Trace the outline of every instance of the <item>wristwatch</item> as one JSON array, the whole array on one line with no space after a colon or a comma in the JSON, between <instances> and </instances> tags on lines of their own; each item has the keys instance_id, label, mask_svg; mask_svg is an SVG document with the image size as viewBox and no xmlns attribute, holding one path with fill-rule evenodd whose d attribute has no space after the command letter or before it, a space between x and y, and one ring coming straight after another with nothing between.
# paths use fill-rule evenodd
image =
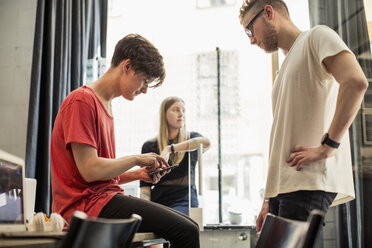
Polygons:
<instances>
[{"instance_id":1,"label":"wristwatch","mask_svg":"<svg viewBox=\"0 0 372 248\"><path fill-rule=\"evenodd\" d=\"M329 138L329 134L327 133L325 133L322 138L321 143L322 145L325 144L333 148L337 149L339 146L341 144Z\"/></svg>"}]
</instances>

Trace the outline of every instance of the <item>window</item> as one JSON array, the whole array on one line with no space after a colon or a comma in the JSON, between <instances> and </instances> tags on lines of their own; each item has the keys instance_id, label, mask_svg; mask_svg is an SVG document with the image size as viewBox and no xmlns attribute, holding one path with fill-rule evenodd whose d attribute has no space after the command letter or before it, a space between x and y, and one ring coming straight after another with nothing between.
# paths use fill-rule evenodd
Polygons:
<instances>
[{"instance_id":1,"label":"window","mask_svg":"<svg viewBox=\"0 0 372 248\"><path fill-rule=\"evenodd\" d=\"M138 96L132 103L118 98L113 104L115 121L117 157L140 153L142 145L145 141L157 135L158 127L158 112L161 102L165 97L173 95L183 98L186 103L186 123L188 131L197 131L211 140L211 148L203 154L203 184L204 194L199 199L200 204L204 209L204 224L219 224L219 209L222 208L222 223L228 224L228 210L232 209L243 213L243 225L253 225L262 203L268 157L268 147L271 122L271 56L251 44L239 23L238 15L241 2L227 1L218 8L195 9L196 2L190 1L150 1L137 1L121 1L108 21L108 55L112 54L116 42L128 33L138 33L150 40L160 51L164 58L167 74L164 84L157 89L149 90L147 95ZM219 207L218 194L218 168L219 154L217 134L218 127L217 84L217 62L216 47L220 48L221 104L221 167L222 179L221 183L222 205ZM127 193L138 195L139 190L138 181L123 186ZM303 9L306 15L307 8L292 7L292 9ZM211 4L224 1L202 1ZM290 3L306 2L294 0Z\"/></svg>"},{"instance_id":2,"label":"window","mask_svg":"<svg viewBox=\"0 0 372 248\"><path fill-rule=\"evenodd\" d=\"M233 5L235 4L235 0L197 0L197 7L200 8L207 8L221 6L229 5Z\"/></svg>"}]
</instances>

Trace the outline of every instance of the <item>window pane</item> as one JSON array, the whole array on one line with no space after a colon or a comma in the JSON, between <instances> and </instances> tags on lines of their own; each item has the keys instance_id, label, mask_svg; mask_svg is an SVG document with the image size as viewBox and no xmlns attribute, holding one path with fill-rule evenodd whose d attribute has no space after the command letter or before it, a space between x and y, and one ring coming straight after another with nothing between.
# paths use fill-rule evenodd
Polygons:
<instances>
[{"instance_id":1,"label":"window pane","mask_svg":"<svg viewBox=\"0 0 372 248\"><path fill-rule=\"evenodd\" d=\"M265 182L269 136L271 123L271 56L264 53L258 48L251 45L238 20L238 14L241 2L223 5L217 8L199 9L195 1L151 1L111 1L116 6L108 23L108 54L112 54L116 42L128 33L138 33L150 40L160 51L164 57L167 74L166 80L161 87L148 91L147 95L138 96L134 101L130 102L117 98L112 105L115 118L116 144L117 157L140 153L142 145L145 141L157 135L160 103L167 96L177 96L183 98L186 104L186 126L188 131L197 131L211 140L211 148L203 154L203 196L198 197L200 204L204 209L204 224L212 224L219 223L218 178L218 169L219 155L221 155L222 191L222 222L229 224L228 211L242 212L243 216L242 224L253 225L261 204ZM218 144L217 57L216 46L220 49L220 90L221 148ZM127 193L138 195L139 190L138 182L123 185Z\"/></svg>"}]
</instances>

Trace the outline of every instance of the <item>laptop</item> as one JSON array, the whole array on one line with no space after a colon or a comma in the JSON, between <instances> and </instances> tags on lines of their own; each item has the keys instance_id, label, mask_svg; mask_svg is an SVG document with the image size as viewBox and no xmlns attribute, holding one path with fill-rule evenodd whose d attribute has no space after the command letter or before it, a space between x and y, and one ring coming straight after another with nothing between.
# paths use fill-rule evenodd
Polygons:
<instances>
[{"instance_id":1,"label":"laptop","mask_svg":"<svg viewBox=\"0 0 372 248\"><path fill-rule=\"evenodd\" d=\"M35 232L27 230L25 210L24 179L25 171L23 159L17 157L0 149L0 233L1 237L46 237L61 238L65 236L65 232Z\"/></svg>"}]
</instances>

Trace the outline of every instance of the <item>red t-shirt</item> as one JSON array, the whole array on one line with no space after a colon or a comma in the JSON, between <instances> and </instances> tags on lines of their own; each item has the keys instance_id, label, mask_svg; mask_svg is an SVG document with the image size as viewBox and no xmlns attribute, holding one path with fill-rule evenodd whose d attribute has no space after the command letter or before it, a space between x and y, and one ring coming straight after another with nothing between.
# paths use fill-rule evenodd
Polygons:
<instances>
[{"instance_id":1,"label":"red t-shirt","mask_svg":"<svg viewBox=\"0 0 372 248\"><path fill-rule=\"evenodd\" d=\"M114 178L106 181L98 181L89 183L84 180L79 172L74 160L70 142L87 144L97 149L97 153L99 157L110 158L115 158L115 148L114 125L113 117L109 115L105 108L95 94L90 88L83 86L70 93L63 102L55 120L54 126L51 139L51 178L53 199L52 206L52 211L60 214L68 221L76 209L84 212L91 216L98 216L103 207L110 201L112 197L118 193L123 193L123 189L118 185L119 177Z\"/></svg>"}]
</instances>

